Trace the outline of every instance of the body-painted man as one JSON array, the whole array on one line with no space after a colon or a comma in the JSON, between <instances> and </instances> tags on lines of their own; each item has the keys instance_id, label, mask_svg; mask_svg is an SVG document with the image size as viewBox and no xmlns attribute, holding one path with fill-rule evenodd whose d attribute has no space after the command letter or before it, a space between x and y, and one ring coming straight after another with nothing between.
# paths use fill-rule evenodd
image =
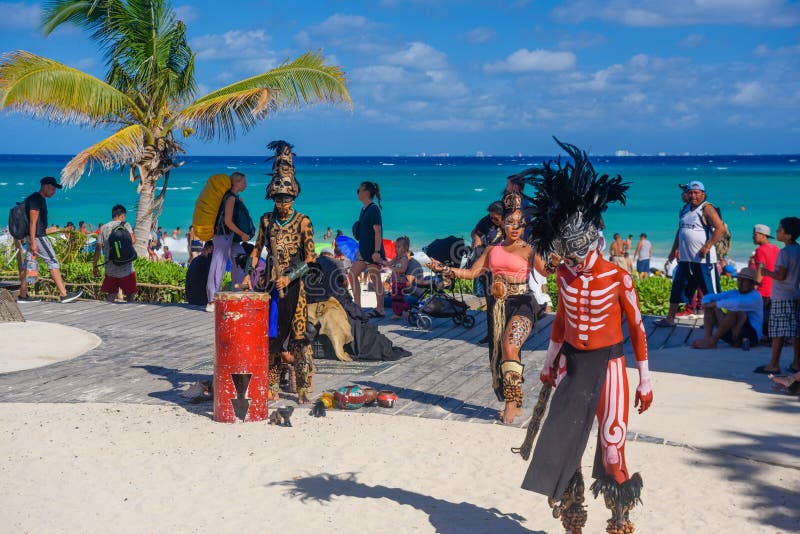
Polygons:
<instances>
[{"instance_id":1,"label":"body-painted man","mask_svg":"<svg viewBox=\"0 0 800 534\"><path fill-rule=\"evenodd\" d=\"M275 150L272 179L267 188L266 198L274 201L274 210L262 215L255 247L251 253L250 267L255 270L262 248L267 250L267 266L260 280L255 281L255 288L271 292L270 334L270 370L269 375L271 398L277 399L281 374L287 370L290 378L290 391L297 392L299 403L307 402L312 386L314 370L311 347L306 335L307 311L305 291L302 278L315 258L312 222L308 217L294 209L294 202L300 192L300 186L296 179L292 156L292 146L284 141L274 141L267 147ZM248 276L242 284L248 285L250 281Z\"/></svg>"},{"instance_id":2,"label":"body-painted man","mask_svg":"<svg viewBox=\"0 0 800 534\"><path fill-rule=\"evenodd\" d=\"M646 337L633 280L629 274L601 257L602 244L599 230L602 213L610 202L624 201L627 187L620 178L598 177L585 155L574 146L558 143L572 156L574 163L546 165L531 182L537 187L532 224L540 253L554 252L564 260L555 272L559 293L559 304L541 377L542 382L557 386L522 487L547 496L557 518L561 517L564 528L570 532L581 532L586 520L580 462L588 440L593 418L598 420L598 439L593 471L594 482L591 488L596 498L601 492L612 516L607 525L607 533L633 533L629 510L639 501L643 480L638 473L631 475L626 465L624 448L628 422L629 394L623 346L622 319L626 320L639 372L635 403L641 413L648 408L653 399L648 367Z\"/></svg>"}]
</instances>

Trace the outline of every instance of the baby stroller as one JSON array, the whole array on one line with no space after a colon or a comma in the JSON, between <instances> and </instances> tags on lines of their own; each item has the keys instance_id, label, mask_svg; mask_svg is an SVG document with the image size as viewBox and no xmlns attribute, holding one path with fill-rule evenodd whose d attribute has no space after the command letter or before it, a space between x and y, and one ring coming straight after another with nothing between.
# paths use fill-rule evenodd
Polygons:
<instances>
[{"instance_id":1,"label":"baby stroller","mask_svg":"<svg viewBox=\"0 0 800 534\"><path fill-rule=\"evenodd\" d=\"M456 325L460 325L467 329L472 328L475 324L475 317L467 313L468 305L464 302L463 293L459 286L457 299L454 283L449 289L444 287L444 282L441 276L435 276L431 281L431 286L426 291L422 299L409 311L408 322L412 325L427 330L432 328L432 318L451 318ZM422 250L430 257L445 265L454 266L459 266L464 256L469 254L469 249L464 245L464 240L453 236L447 238L435 240Z\"/></svg>"}]
</instances>

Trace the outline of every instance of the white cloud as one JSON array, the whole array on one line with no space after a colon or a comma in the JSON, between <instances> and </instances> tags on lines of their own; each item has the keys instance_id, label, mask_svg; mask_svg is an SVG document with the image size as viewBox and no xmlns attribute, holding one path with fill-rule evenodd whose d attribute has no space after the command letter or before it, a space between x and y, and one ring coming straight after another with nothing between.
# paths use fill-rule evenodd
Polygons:
<instances>
[{"instance_id":1,"label":"white cloud","mask_svg":"<svg viewBox=\"0 0 800 534\"><path fill-rule=\"evenodd\" d=\"M596 0L573 0L555 8L552 13L557 20L576 23L594 19L636 27L673 27L695 25L718 25L741 24L766 27L790 27L800 25L800 5L791 0L672 0L668 2L661 0L614 0L603 2Z\"/></svg>"},{"instance_id":2,"label":"white cloud","mask_svg":"<svg viewBox=\"0 0 800 534\"><path fill-rule=\"evenodd\" d=\"M496 32L493 28L487 27L477 27L460 35L460 37L463 41L474 45L486 43L495 38Z\"/></svg>"},{"instance_id":3,"label":"white cloud","mask_svg":"<svg viewBox=\"0 0 800 534\"><path fill-rule=\"evenodd\" d=\"M445 54L425 43L417 41L411 43L402 50L384 55L383 59L389 63L419 70L445 68L447 65Z\"/></svg>"},{"instance_id":4,"label":"white cloud","mask_svg":"<svg viewBox=\"0 0 800 534\"><path fill-rule=\"evenodd\" d=\"M680 46L687 48L694 48L704 43L705 39L704 35L698 34L692 34L687 36L680 40Z\"/></svg>"},{"instance_id":5,"label":"white cloud","mask_svg":"<svg viewBox=\"0 0 800 534\"><path fill-rule=\"evenodd\" d=\"M329 17L319 24L310 26L294 35L294 40L297 45L304 48L322 48L327 45L364 54L376 55L384 50L377 32L382 26L378 23L360 15L334 14Z\"/></svg>"},{"instance_id":6,"label":"white cloud","mask_svg":"<svg viewBox=\"0 0 800 534\"><path fill-rule=\"evenodd\" d=\"M736 104L748 106L761 104L766 100L767 93L761 82L757 81L753 81L749 82L736 84L737 92L731 97L731 101Z\"/></svg>"},{"instance_id":7,"label":"white cloud","mask_svg":"<svg viewBox=\"0 0 800 534\"><path fill-rule=\"evenodd\" d=\"M772 57L795 56L800 55L800 44L796 45L772 48L766 44L759 44L754 51L755 55L761 57Z\"/></svg>"},{"instance_id":8,"label":"white cloud","mask_svg":"<svg viewBox=\"0 0 800 534\"><path fill-rule=\"evenodd\" d=\"M14 3L4 2L0 2L0 13L2 13L2 17L0 17L0 29L34 29L38 28L41 22L42 12L39 4L29 4L21 2Z\"/></svg>"},{"instance_id":9,"label":"white cloud","mask_svg":"<svg viewBox=\"0 0 800 534\"><path fill-rule=\"evenodd\" d=\"M178 19L186 23L199 19L200 15L198 11L194 6L191 5L175 6L174 11Z\"/></svg>"},{"instance_id":10,"label":"white cloud","mask_svg":"<svg viewBox=\"0 0 800 534\"><path fill-rule=\"evenodd\" d=\"M531 50L523 48L514 52L504 60L485 65L484 68L487 72L509 72L514 73L562 71L571 69L575 66L576 60L576 56L572 52L560 51L550 51L541 49Z\"/></svg>"},{"instance_id":11,"label":"white cloud","mask_svg":"<svg viewBox=\"0 0 800 534\"><path fill-rule=\"evenodd\" d=\"M367 83L398 83L404 81L408 75L406 71L401 67L384 65L376 65L353 69L351 79L356 82Z\"/></svg>"},{"instance_id":12,"label":"white cloud","mask_svg":"<svg viewBox=\"0 0 800 534\"><path fill-rule=\"evenodd\" d=\"M208 60L256 58L268 53L266 49L269 39L263 30L252 30L248 31L234 30L219 34L209 34L198 37L190 41L192 47L197 53L197 58Z\"/></svg>"}]
</instances>

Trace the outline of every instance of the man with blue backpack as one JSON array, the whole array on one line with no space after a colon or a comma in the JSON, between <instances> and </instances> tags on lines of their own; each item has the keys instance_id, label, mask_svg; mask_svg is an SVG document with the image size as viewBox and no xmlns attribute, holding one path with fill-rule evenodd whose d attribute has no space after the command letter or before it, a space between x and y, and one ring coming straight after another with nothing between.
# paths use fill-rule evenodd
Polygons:
<instances>
[{"instance_id":1,"label":"man with blue backpack","mask_svg":"<svg viewBox=\"0 0 800 534\"><path fill-rule=\"evenodd\" d=\"M137 256L134 247L136 240L131 227L125 220L127 212L125 207L119 204L112 207L112 220L103 225L97 239L97 243L93 260L93 273L95 277L99 277L99 268L98 263L101 251L105 259L104 266L105 274L101 288L101 292L107 293L107 300L112 303L117 295L118 290L122 290L127 302L132 302L137 291L136 278L133 263Z\"/></svg>"}]
</instances>

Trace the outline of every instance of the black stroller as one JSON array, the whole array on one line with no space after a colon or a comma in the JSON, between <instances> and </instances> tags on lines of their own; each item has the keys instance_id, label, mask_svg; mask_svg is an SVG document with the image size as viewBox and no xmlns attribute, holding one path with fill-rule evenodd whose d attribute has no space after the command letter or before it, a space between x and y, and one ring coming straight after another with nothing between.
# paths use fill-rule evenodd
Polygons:
<instances>
[{"instance_id":1,"label":"black stroller","mask_svg":"<svg viewBox=\"0 0 800 534\"><path fill-rule=\"evenodd\" d=\"M457 299L454 284L447 288L443 287L444 280L438 275L431 280L431 284L420 301L410 309L408 316L408 322L412 325L429 331L432 326L432 318L451 318L456 325L460 325L467 329L472 328L475 324L475 317L467 313L469 307L464 301L463 293L459 286ZM470 251L465 245L464 240L453 236L442 239L437 239L422 249L429 257L449 266L459 266L463 256L468 255Z\"/></svg>"}]
</instances>

